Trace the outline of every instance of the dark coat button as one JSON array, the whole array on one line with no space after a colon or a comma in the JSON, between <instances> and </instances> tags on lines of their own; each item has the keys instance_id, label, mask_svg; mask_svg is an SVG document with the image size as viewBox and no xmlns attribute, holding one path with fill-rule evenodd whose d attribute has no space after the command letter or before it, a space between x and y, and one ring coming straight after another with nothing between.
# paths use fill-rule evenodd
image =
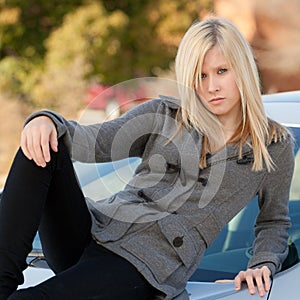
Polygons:
<instances>
[{"instance_id":1,"label":"dark coat button","mask_svg":"<svg viewBox=\"0 0 300 300\"><path fill-rule=\"evenodd\" d=\"M237 160L237 164L248 164L253 162L254 160L252 157L244 156L242 158Z\"/></svg>"},{"instance_id":2,"label":"dark coat button","mask_svg":"<svg viewBox=\"0 0 300 300\"><path fill-rule=\"evenodd\" d=\"M139 190L137 193L138 196L142 198L147 202L153 202L153 200L145 194L143 190Z\"/></svg>"},{"instance_id":3,"label":"dark coat button","mask_svg":"<svg viewBox=\"0 0 300 300\"><path fill-rule=\"evenodd\" d=\"M108 203L113 203L116 197L116 195L111 196L108 200Z\"/></svg>"},{"instance_id":4,"label":"dark coat button","mask_svg":"<svg viewBox=\"0 0 300 300\"><path fill-rule=\"evenodd\" d=\"M144 196L144 192L142 190L138 190L137 194L138 194L139 197L143 197Z\"/></svg>"},{"instance_id":5,"label":"dark coat button","mask_svg":"<svg viewBox=\"0 0 300 300\"><path fill-rule=\"evenodd\" d=\"M176 237L175 239L174 237L173 243L174 247L181 247L183 243L183 237Z\"/></svg>"},{"instance_id":6,"label":"dark coat button","mask_svg":"<svg viewBox=\"0 0 300 300\"><path fill-rule=\"evenodd\" d=\"M166 170L169 172L174 173L179 171L180 169L181 168L177 165L173 164L167 162L166 165Z\"/></svg>"},{"instance_id":7,"label":"dark coat button","mask_svg":"<svg viewBox=\"0 0 300 300\"><path fill-rule=\"evenodd\" d=\"M198 182L202 183L203 186L206 186L208 182L208 179L203 177L199 177L198 180Z\"/></svg>"}]
</instances>

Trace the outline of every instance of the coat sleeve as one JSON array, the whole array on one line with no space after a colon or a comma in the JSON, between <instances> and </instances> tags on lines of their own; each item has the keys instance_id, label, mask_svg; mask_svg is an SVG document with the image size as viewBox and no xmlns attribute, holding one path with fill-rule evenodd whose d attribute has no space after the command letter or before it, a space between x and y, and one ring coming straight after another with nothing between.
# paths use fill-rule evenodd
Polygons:
<instances>
[{"instance_id":1,"label":"coat sleeve","mask_svg":"<svg viewBox=\"0 0 300 300\"><path fill-rule=\"evenodd\" d=\"M58 137L63 139L69 150L72 159L83 162L99 162L112 161L135 156L141 157L147 141L153 129L156 114L161 101L158 99L146 102L134 108L119 118L106 122L89 125L81 125L75 121L69 121L59 114L49 110L45 110L39 111L31 115L26 119L25 124L34 118L43 115L50 117L55 124L58 132Z\"/></svg>"},{"instance_id":2,"label":"coat sleeve","mask_svg":"<svg viewBox=\"0 0 300 300\"><path fill-rule=\"evenodd\" d=\"M290 219L288 215L288 206L290 187L294 166L293 141L291 137L282 142L278 142L278 145L272 144L274 150L276 146L281 151L276 151L272 158L275 164L275 169L266 175L258 194L258 198L260 211L256 221L255 230L254 253L252 258L249 262L248 267L253 268L260 267L264 265L268 266L273 274L280 271L282 264L288 253L288 230L290 227Z\"/></svg>"}]
</instances>

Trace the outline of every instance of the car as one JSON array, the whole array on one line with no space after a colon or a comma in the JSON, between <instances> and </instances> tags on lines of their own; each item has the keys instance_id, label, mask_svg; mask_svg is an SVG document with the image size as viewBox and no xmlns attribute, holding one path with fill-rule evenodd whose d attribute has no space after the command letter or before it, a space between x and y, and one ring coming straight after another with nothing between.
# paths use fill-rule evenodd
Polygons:
<instances>
[{"instance_id":1,"label":"car","mask_svg":"<svg viewBox=\"0 0 300 300\"><path fill-rule=\"evenodd\" d=\"M300 275L300 264L298 254L300 250L300 120L300 91L294 91L267 95L263 96L264 105L268 116L287 126L295 137L295 169L290 193L289 210L292 226L289 230L289 254L283 265L282 271L275 275L272 281L271 290L263 297L259 297L258 294L250 295L245 285L241 291L235 292L232 280L239 271L245 269L248 261L252 254L252 245L254 238L253 228L255 223L255 219L258 212L257 199L255 198L236 216L225 226L217 238L207 250L197 269L188 282L185 291L173 300L186 299L188 296L190 300L218 299L229 300L239 299L250 300L260 299L279 300L285 299L294 300L299 299L298 279ZM74 162L74 167L84 194L92 198L103 199L122 189L130 179L140 162L140 158L134 157L118 161L98 164L87 164ZM39 239L37 234L33 244L33 251L28 257L28 268L24 271L25 281L21 287L29 287L54 275L44 259ZM230 280L221 283L215 281L223 279Z\"/></svg>"},{"instance_id":2,"label":"car","mask_svg":"<svg viewBox=\"0 0 300 300\"><path fill-rule=\"evenodd\" d=\"M130 83L120 85L110 86L99 84L94 84L88 88L84 102L86 105L85 114L88 109L95 110L99 110L104 111L107 117L116 117L137 105L148 100L148 97L145 96L147 93L143 86L135 86L134 84L130 85ZM137 80L133 83L140 82Z\"/></svg>"}]
</instances>

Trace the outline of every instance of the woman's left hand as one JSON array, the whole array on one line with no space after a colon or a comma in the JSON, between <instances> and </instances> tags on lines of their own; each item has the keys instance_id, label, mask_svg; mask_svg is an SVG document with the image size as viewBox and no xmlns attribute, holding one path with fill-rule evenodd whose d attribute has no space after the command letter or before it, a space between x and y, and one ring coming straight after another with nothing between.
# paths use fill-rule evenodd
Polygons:
<instances>
[{"instance_id":1,"label":"woman's left hand","mask_svg":"<svg viewBox=\"0 0 300 300\"><path fill-rule=\"evenodd\" d=\"M242 282L246 282L248 287L249 293L253 295L254 294L256 293L256 289L257 289L260 296L263 297L267 291L268 292L269 292L271 284L271 272L267 266L262 266L264 267L253 269L248 269L245 271L240 271L238 275L234 278L235 288L237 291L241 289Z\"/></svg>"}]
</instances>

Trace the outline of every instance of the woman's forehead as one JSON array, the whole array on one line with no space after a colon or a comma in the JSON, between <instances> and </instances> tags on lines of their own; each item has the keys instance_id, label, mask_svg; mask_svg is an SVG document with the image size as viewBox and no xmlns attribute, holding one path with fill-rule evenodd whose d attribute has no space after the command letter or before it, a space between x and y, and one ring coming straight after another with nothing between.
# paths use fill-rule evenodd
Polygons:
<instances>
[{"instance_id":1,"label":"woman's forehead","mask_svg":"<svg viewBox=\"0 0 300 300\"><path fill-rule=\"evenodd\" d=\"M206 53L203 60L202 68L213 68L218 67L223 65L227 65L227 61L221 50L221 48L217 45L214 46L206 52Z\"/></svg>"}]
</instances>

